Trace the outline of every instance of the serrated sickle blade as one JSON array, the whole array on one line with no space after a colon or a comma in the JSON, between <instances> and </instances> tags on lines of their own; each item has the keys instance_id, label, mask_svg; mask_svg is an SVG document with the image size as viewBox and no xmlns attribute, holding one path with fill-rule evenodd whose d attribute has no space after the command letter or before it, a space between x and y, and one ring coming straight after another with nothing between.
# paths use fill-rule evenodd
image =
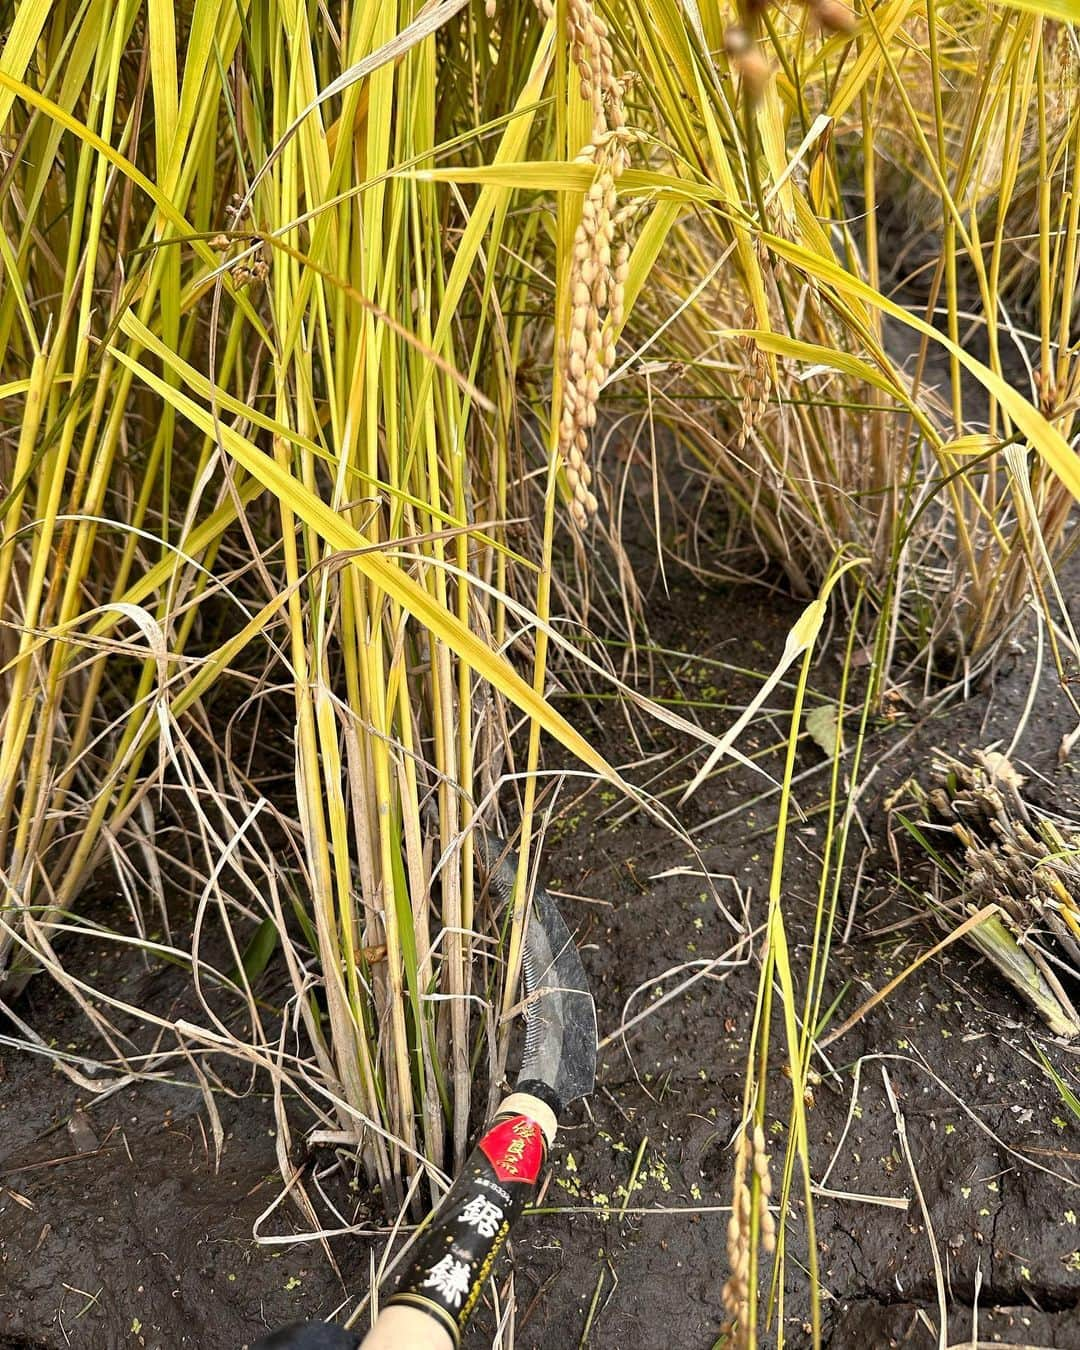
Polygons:
<instances>
[{"instance_id":1,"label":"serrated sickle blade","mask_svg":"<svg viewBox=\"0 0 1080 1350\"><path fill-rule=\"evenodd\" d=\"M569 1102L592 1093L595 1081L597 1034L595 1006L575 942L551 896L539 886L535 891L523 949L523 980L526 999L526 1040L518 1083L537 1080L547 1085L558 1099L560 1112Z\"/></svg>"},{"instance_id":2,"label":"serrated sickle blade","mask_svg":"<svg viewBox=\"0 0 1080 1350\"><path fill-rule=\"evenodd\" d=\"M553 898L538 884L534 891L523 947L523 980L525 999L526 1035L518 1086L539 1082L545 1085L557 1100L559 1113L571 1102L592 1092L595 1082L597 1034L595 1005L576 944ZM489 877L504 900L511 898L518 860L516 854L490 835L483 847Z\"/></svg>"}]
</instances>

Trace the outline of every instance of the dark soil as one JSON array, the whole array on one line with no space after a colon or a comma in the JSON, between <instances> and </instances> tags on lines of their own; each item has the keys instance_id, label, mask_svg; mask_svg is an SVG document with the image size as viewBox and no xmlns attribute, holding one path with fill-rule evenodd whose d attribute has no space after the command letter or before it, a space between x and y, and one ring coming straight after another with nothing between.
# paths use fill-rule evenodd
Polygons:
<instances>
[{"instance_id":1,"label":"dark soil","mask_svg":"<svg viewBox=\"0 0 1080 1350\"><path fill-rule=\"evenodd\" d=\"M266 1083L251 1085L229 1065L216 1065L225 1082L213 1097L224 1135L219 1160L202 1092L181 1061L167 1082L128 1085L91 1107L96 1094L73 1083L45 1058L7 1051L0 1067L0 1347L237 1346L255 1340L266 1327L307 1315L312 1305L328 1313L347 1296L319 1244L259 1246L252 1239L253 1224L281 1190ZM72 969L144 1009L176 1018L189 1014L190 975L173 966L145 968L105 941L99 949L72 952ZM19 1004L19 1013L50 1045L74 1055L99 1053L82 1014L43 979L36 980ZM283 1206L284 1225L268 1232L300 1231L299 1215ZM135 1022L120 1026L144 1044Z\"/></svg>"},{"instance_id":2,"label":"dark soil","mask_svg":"<svg viewBox=\"0 0 1080 1350\"><path fill-rule=\"evenodd\" d=\"M580 932L604 1038L628 1015L657 1004L650 1016L603 1051L596 1093L561 1133L541 1213L524 1218L498 1282L515 1281L514 1344L520 1348L714 1346L721 1332L731 1137L738 1118L758 973L756 962L712 972L660 1007L663 994L732 947L737 935L699 875L662 873L705 865L730 913L760 923L767 897L775 803L768 781L737 768L711 780L683 813L701 851L700 860L598 788L576 801L570 779L543 855L546 878ZM909 1200L903 1209L822 1196L815 1202L828 1347L937 1346L934 1249L944 1267L952 1342L1080 1348L1080 1126L1038 1064L1037 1044L1073 1082L1072 1054L961 944L928 963L828 1051L838 1076L824 1079L809 1117L815 1180L837 1150L829 1191ZM97 1104L44 1058L8 1050L0 1083L0 1347L242 1346L293 1317L345 1316L368 1290L368 1244L358 1239L322 1244L258 1245L252 1224L281 1190L265 1087L216 1064L235 1094L215 1093L225 1135L218 1167L203 1095L179 1065L172 1083L130 1085ZM852 886L844 886L828 997L844 992L834 1025L941 935L911 908L888 847L882 799L939 745L953 751L1010 740L1028 694L1030 649L961 703L918 724L904 701L872 726L866 763L879 766L862 798L853 858L868 847L850 940L840 946ZM798 607L749 589L702 593L692 583L656 602L651 621L657 644L697 655L655 658L656 692L695 702L703 723L720 730L754 691L754 679L697 658L772 669ZM794 964L806 961L821 843L828 762L807 740L785 876L785 911ZM1056 763L1059 741L1072 726L1065 700L1048 675L1015 757L1031 776L1030 798L1062 809L1075 797L1076 768ZM67 957L103 987L122 977L128 1001L177 1017L189 980L181 969L120 966L113 947L85 945ZM39 978L16 1009L47 1043L74 1053L101 1054L81 1014ZM566 701L566 710L581 723L594 714L598 744L617 763L674 748L675 738L654 732L636 748L617 708ZM788 1225L789 1275L783 1312L788 1345L806 1346L805 1234L799 1205ZM926 1228L884 1089L885 1069L898 1097L934 1236ZM776 693L777 712L739 742L745 754L785 738L789 695ZM768 1100L777 1161L784 1153L791 1085L777 1072ZM490 1303L480 1310L468 1346L491 1346L496 1319ZM284 1235L307 1227L284 1203L267 1231ZM837 672L827 657L813 675L814 689L827 696ZM342 1172L336 1180L361 1225L365 1207ZM666 782L687 778L668 761ZM778 774L775 754L760 763Z\"/></svg>"}]
</instances>

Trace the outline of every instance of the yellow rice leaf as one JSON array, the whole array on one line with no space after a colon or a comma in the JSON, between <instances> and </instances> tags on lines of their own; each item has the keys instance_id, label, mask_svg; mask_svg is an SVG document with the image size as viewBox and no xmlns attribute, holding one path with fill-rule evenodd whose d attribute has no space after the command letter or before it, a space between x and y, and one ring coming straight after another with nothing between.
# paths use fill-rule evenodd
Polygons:
<instances>
[{"instance_id":1,"label":"yellow rice leaf","mask_svg":"<svg viewBox=\"0 0 1080 1350\"><path fill-rule=\"evenodd\" d=\"M177 44L173 0L150 0L148 7L148 23L151 77L153 92L155 140L159 165L165 163L175 136L179 97L177 73Z\"/></svg>"},{"instance_id":2,"label":"yellow rice leaf","mask_svg":"<svg viewBox=\"0 0 1080 1350\"><path fill-rule=\"evenodd\" d=\"M432 169L402 169L399 176L410 176L422 181L485 185L538 192L587 191L596 175L593 164L562 161L526 161L513 163L482 165L465 165ZM691 203L721 202L722 196L715 185L698 182L661 172L628 168L619 177L619 190L626 195L653 195L659 198L679 200Z\"/></svg>"},{"instance_id":3,"label":"yellow rice leaf","mask_svg":"<svg viewBox=\"0 0 1080 1350\"><path fill-rule=\"evenodd\" d=\"M140 169L92 130L53 101L21 81L10 76L0 65L0 90L16 95L32 106L37 108L80 139L110 162L146 194L166 219L185 235L191 234L190 224L165 193L160 190ZM208 261L216 264L216 258L204 241L192 241Z\"/></svg>"},{"instance_id":4,"label":"yellow rice leaf","mask_svg":"<svg viewBox=\"0 0 1080 1350\"><path fill-rule=\"evenodd\" d=\"M1075 498L1080 501L1080 460L1060 432L1044 418L1033 405L1001 377L927 322L903 308L845 270L835 262L813 253L801 246L772 235L764 235L764 240L771 250L811 276L835 288L841 295L853 298L878 309L946 348L993 396L1034 448L1058 476Z\"/></svg>"},{"instance_id":5,"label":"yellow rice leaf","mask_svg":"<svg viewBox=\"0 0 1080 1350\"><path fill-rule=\"evenodd\" d=\"M388 554L393 544L375 545L280 464L232 428L214 421L212 414L118 348L110 348L114 356L204 433L219 439L226 452L331 547L347 555L349 562L425 626L436 640L444 642L479 675L505 695L580 760L602 776L632 795L632 791L613 767L501 656L443 606Z\"/></svg>"},{"instance_id":6,"label":"yellow rice leaf","mask_svg":"<svg viewBox=\"0 0 1080 1350\"><path fill-rule=\"evenodd\" d=\"M10 241L4 231L0 232L0 276L6 276L6 285L10 287L26 332L36 352L41 348L26 291Z\"/></svg>"},{"instance_id":7,"label":"yellow rice leaf","mask_svg":"<svg viewBox=\"0 0 1080 1350\"><path fill-rule=\"evenodd\" d=\"M147 351L158 357L171 372L178 374L186 386L207 401L216 400L219 410L230 412L336 467L337 461L325 448L296 430L244 402L210 381L208 377L188 363L139 320L132 311L126 310L120 318L119 329ZM466 523L427 500L422 499L400 487L368 474L360 465L349 463L348 470L355 478L409 504L452 528L465 528ZM472 536L513 559L522 566L535 570L536 565L481 530L473 528Z\"/></svg>"},{"instance_id":8,"label":"yellow rice leaf","mask_svg":"<svg viewBox=\"0 0 1080 1350\"><path fill-rule=\"evenodd\" d=\"M684 209L680 203L669 200L657 203L639 232L630 255L624 299L624 325L632 310L673 227Z\"/></svg>"},{"instance_id":9,"label":"yellow rice leaf","mask_svg":"<svg viewBox=\"0 0 1080 1350\"><path fill-rule=\"evenodd\" d=\"M493 215L508 189L493 181L480 193L454 254L454 261L446 283L432 344L436 350L441 350L457 314L458 306ZM541 44L529 76L515 106L515 114L503 133L492 167L497 168L516 159L525 150L552 57L552 45L549 34ZM423 397L427 383L421 386L418 399Z\"/></svg>"},{"instance_id":10,"label":"yellow rice leaf","mask_svg":"<svg viewBox=\"0 0 1080 1350\"><path fill-rule=\"evenodd\" d=\"M820 595L807 605L788 633L783 653L773 670L735 722L721 738L680 798L680 804L685 803L705 780L723 755L733 753L734 742L753 718L796 659L809 650L816 641L824 621L829 595L844 574L865 560L851 559L833 571L823 584Z\"/></svg>"},{"instance_id":11,"label":"yellow rice leaf","mask_svg":"<svg viewBox=\"0 0 1080 1350\"><path fill-rule=\"evenodd\" d=\"M210 118L217 126L218 98L211 90L210 81L217 79L217 59L226 69L232 60L239 36L242 16L248 7L247 2L223 5L217 0L196 0L192 14L176 116L175 130L164 167L159 167L157 178L162 190L172 198L183 199L179 185L190 181L195 165L194 152L201 137L195 126Z\"/></svg>"},{"instance_id":12,"label":"yellow rice leaf","mask_svg":"<svg viewBox=\"0 0 1080 1350\"><path fill-rule=\"evenodd\" d=\"M1080 23L1080 0L1000 0L1009 7L1064 20L1071 23Z\"/></svg>"},{"instance_id":13,"label":"yellow rice leaf","mask_svg":"<svg viewBox=\"0 0 1080 1350\"><path fill-rule=\"evenodd\" d=\"M781 357L812 365L825 366L864 382L899 400L903 394L902 388L883 371L849 352L791 338L783 334L750 330L723 330L722 336L734 339L750 338L759 346Z\"/></svg>"},{"instance_id":14,"label":"yellow rice leaf","mask_svg":"<svg viewBox=\"0 0 1080 1350\"><path fill-rule=\"evenodd\" d=\"M868 40L862 46L837 89L827 110L828 115L837 121L844 117L865 85L875 74L882 58L878 43ZM914 0L893 0L888 4L881 6L880 12L875 11L874 24L882 42L887 44L895 35L900 26L911 13L921 8Z\"/></svg>"},{"instance_id":15,"label":"yellow rice leaf","mask_svg":"<svg viewBox=\"0 0 1080 1350\"><path fill-rule=\"evenodd\" d=\"M770 81L763 95L756 113L762 145L771 174L773 186L769 195L777 197L785 220L790 223L794 216L793 192L788 160L786 127L783 106L774 80Z\"/></svg>"},{"instance_id":16,"label":"yellow rice leaf","mask_svg":"<svg viewBox=\"0 0 1080 1350\"><path fill-rule=\"evenodd\" d=\"M999 437L994 437L984 433L975 433L961 436L949 441L942 447L944 451L952 455L965 456L970 455L974 456L981 455L991 452L1000 447L1001 441Z\"/></svg>"},{"instance_id":17,"label":"yellow rice leaf","mask_svg":"<svg viewBox=\"0 0 1080 1350\"><path fill-rule=\"evenodd\" d=\"M52 7L51 0L24 0L16 9L0 55L0 125L6 123L18 85L27 68Z\"/></svg>"}]
</instances>

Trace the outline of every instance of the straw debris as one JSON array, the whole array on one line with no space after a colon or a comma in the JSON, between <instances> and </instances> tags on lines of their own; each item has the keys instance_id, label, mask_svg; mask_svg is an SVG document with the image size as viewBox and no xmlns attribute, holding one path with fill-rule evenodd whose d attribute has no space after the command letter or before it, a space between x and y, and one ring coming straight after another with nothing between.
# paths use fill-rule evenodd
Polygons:
<instances>
[{"instance_id":1,"label":"straw debris","mask_svg":"<svg viewBox=\"0 0 1080 1350\"><path fill-rule=\"evenodd\" d=\"M1080 978L1080 831L1074 823L1042 814L1021 795L1025 781L1005 755L995 751L975 751L967 761L937 753L931 764L927 785L909 784L910 796L923 818L916 822L904 813L908 807L896 807L900 822L926 851L955 894L934 906L946 924L958 908L970 913L992 902L1000 912L973 930L967 939L994 965L1002 976L1036 1009L1056 1035L1080 1036L1080 1018L1059 973Z\"/></svg>"}]
</instances>

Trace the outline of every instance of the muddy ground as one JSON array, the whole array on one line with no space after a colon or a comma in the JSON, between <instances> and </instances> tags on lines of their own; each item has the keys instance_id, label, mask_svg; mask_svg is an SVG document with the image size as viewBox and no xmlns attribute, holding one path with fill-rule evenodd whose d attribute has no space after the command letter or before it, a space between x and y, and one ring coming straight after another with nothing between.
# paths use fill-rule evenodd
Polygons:
<instances>
[{"instance_id":1,"label":"muddy ground","mask_svg":"<svg viewBox=\"0 0 1080 1350\"><path fill-rule=\"evenodd\" d=\"M700 877L670 870L707 868L732 919L760 922L767 894L774 803L767 780L736 769L710 781L683 813L701 858L597 788L577 800L569 783L544 853L545 876L579 929L605 1039L645 1006L651 1015L603 1048L596 1094L561 1134L542 1212L524 1219L499 1280L504 1296L513 1277L513 1343L520 1348L714 1346L720 1334L731 1137L738 1117L758 968L719 965L671 999L674 987L732 948L738 935ZM1038 1045L1075 1085L1073 1048L1055 1044L1034 1017L964 945L927 964L827 1052L836 1074L819 1085L810 1119L815 1180L835 1161L815 1205L828 1347L936 1346L935 1252L949 1293L949 1341L1080 1348L1080 1126L1038 1064ZM0 1347L241 1347L290 1318L347 1316L368 1288L370 1242L355 1236L332 1243L333 1265L319 1241L261 1245L252 1226L280 1190L265 1083L216 1065L231 1093L214 1094L225 1136L218 1165L204 1098L189 1072L171 1082L128 1085L97 1102L44 1056L0 1045ZM866 849L849 939L834 951L829 998L844 990L834 1024L941 935L916 915L888 849L882 800L939 745L954 751L1011 739L1029 692L1033 641L1028 637L970 697L920 722L903 699L872 725L866 763L879 765L862 798L853 861ZM753 673L771 669L799 607L760 589L707 590L683 580L668 599L656 593L650 620L657 645L696 656L655 656L656 692L686 700L710 728L723 729L756 688ZM794 961L806 958L828 762L809 739L798 754L800 820L793 826L784 891ZM163 1016L194 1015L185 971L118 957L115 945L85 941L65 953L74 971ZM1061 809L1076 795L1077 765L1057 763L1058 744L1073 723L1049 673L1015 757L1031 778L1029 797ZM95 1057L107 1050L68 1000L38 978L14 1010L54 1050ZM674 737L656 733L638 749L613 704L565 701L576 720L591 718L602 750L617 763L668 752L654 787L685 778ZM784 1322L789 1346L807 1345L803 1224L798 1210L792 1220ZM358 1228L377 1227L379 1212L341 1169L323 1183ZM886 1070L906 1119L910 1151L933 1231L924 1223L883 1084ZM787 694L740 744L747 754L785 737ZM791 1090L778 1074L770 1089L772 1139L782 1154ZM121 927L124 911L107 885L93 903L100 922ZM287 1204L261 1230L281 1238L306 1227ZM466 1346L491 1345L498 1314L488 1301ZM828 655L813 673L816 696L828 698L837 674ZM134 1019L112 1016L146 1051L149 1041ZM844 885L837 935L846 929L852 889ZM839 1193L892 1200L897 1207L835 1197Z\"/></svg>"}]
</instances>

